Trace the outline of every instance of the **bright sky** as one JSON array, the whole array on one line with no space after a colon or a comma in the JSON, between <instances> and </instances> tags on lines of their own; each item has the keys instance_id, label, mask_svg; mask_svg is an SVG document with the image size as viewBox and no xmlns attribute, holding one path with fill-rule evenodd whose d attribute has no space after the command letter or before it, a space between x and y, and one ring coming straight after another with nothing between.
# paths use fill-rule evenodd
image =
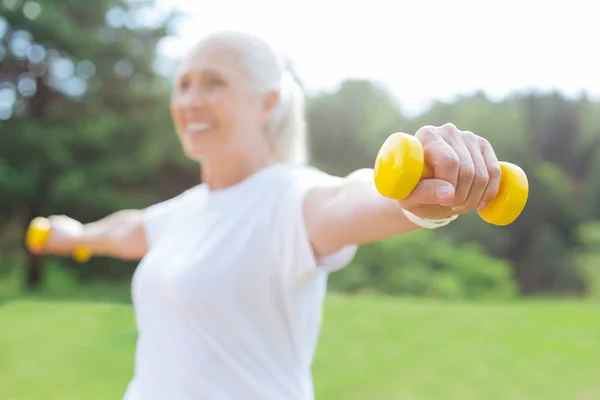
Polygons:
<instances>
[{"instance_id":1,"label":"bright sky","mask_svg":"<svg viewBox=\"0 0 600 400\"><path fill-rule=\"evenodd\" d=\"M180 25L176 36L163 42L160 50L173 58L181 55L200 37L214 30L235 29L258 33L285 51L295 64L299 74L311 91L334 88L341 80L352 77L373 79L385 85L399 101L406 112L419 112L433 99L451 100L455 95L481 89L494 99L498 99L510 92L533 87L543 90L558 88L568 95L576 95L583 91L596 98L600 98L600 19L600 5L596 6L592 0L506 0L502 1L462 0L349 0L218 0L210 1L188 0L159 0L159 4L172 5L188 14L188 19Z\"/></svg>"}]
</instances>

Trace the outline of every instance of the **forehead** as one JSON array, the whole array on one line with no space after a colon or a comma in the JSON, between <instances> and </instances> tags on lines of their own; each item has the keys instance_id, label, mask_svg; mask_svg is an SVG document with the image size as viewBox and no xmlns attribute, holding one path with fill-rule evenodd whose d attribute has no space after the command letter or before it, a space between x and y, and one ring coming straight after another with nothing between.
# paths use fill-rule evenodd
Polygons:
<instances>
[{"instance_id":1,"label":"forehead","mask_svg":"<svg viewBox=\"0 0 600 400\"><path fill-rule=\"evenodd\" d=\"M241 78L245 79L249 78L248 72L243 64L241 55L233 47L223 43L212 42L196 45L183 60L179 68L178 74L179 76L192 73L209 74L218 74L233 78Z\"/></svg>"}]
</instances>

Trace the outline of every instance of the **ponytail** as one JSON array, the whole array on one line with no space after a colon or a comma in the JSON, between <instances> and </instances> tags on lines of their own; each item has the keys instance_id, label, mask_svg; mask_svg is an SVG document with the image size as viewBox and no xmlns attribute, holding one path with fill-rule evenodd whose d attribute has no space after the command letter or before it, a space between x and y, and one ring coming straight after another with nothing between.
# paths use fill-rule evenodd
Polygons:
<instances>
[{"instance_id":1,"label":"ponytail","mask_svg":"<svg viewBox=\"0 0 600 400\"><path fill-rule=\"evenodd\" d=\"M307 163L307 137L306 130L304 93L289 71L285 71L281 77L281 82L279 86L280 100L272 119L267 128L267 137L273 152L279 161L301 164Z\"/></svg>"}]
</instances>

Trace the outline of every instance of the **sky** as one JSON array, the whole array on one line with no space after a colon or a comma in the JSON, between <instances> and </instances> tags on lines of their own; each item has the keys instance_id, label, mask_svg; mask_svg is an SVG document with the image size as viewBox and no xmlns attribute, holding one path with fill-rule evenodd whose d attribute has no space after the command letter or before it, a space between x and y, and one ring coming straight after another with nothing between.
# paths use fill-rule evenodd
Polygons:
<instances>
[{"instance_id":1,"label":"sky","mask_svg":"<svg viewBox=\"0 0 600 400\"><path fill-rule=\"evenodd\" d=\"M404 111L411 114L423 111L432 100L452 100L455 96L481 90L496 101L513 92L532 89L543 91L558 89L569 96L577 96L584 90L591 97L600 99L600 58L598 42L600 38L600 6L589 0L514 1L418 0L409 1L395 0L306 0L300 1L278 0L158 0L159 8L173 7L186 13L186 19L178 25L176 34L160 43L160 51L170 57L180 57L202 36L216 30L235 29L259 34L286 53L293 61L300 76L310 92L334 89L344 78L369 78L384 85L400 103Z\"/></svg>"}]
</instances>

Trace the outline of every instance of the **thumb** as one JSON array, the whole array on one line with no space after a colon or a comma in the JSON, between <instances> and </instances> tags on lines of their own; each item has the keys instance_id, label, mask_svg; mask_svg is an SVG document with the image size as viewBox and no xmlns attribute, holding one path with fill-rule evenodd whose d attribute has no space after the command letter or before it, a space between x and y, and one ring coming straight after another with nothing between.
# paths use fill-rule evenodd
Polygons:
<instances>
[{"instance_id":1,"label":"thumb","mask_svg":"<svg viewBox=\"0 0 600 400\"><path fill-rule=\"evenodd\" d=\"M455 194L455 189L449 182L438 179L427 179L420 181L413 191L404 201L404 203L418 205L416 204L431 205L447 205L451 203Z\"/></svg>"}]
</instances>

